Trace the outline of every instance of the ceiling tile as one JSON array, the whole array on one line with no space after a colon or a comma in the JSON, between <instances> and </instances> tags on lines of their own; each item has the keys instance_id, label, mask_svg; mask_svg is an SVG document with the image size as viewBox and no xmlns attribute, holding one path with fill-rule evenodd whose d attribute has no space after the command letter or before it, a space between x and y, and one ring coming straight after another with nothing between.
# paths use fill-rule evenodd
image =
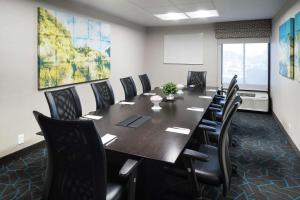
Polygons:
<instances>
[{"instance_id":1,"label":"ceiling tile","mask_svg":"<svg viewBox=\"0 0 300 200\"><path fill-rule=\"evenodd\" d=\"M190 4L207 3L212 3L212 0L170 0L168 1L176 5Z\"/></svg>"},{"instance_id":2,"label":"ceiling tile","mask_svg":"<svg viewBox=\"0 0 300 200\"><path fill-rule=\"evenodd\" d=\"M166 6L164 7L155 7L143 8L147 11L152 14L161 14L171 12L181 12L181 10L180 10L175 6Z\"/></svg>"},{"instance_id":3,"label":"ceiling tile","mask_svg":"<svg viewBox=\"0 0 300 200\"><path fill-rule=\"evenodd\" d=\"M167 0L150 0L152 1L146 0L129 0L127 1L138 6L142 8L152 7L167 6L171 6L172 4Z\"/></svg>"},{"instance_id":4,"label":"ceiling tile","mask_svg":"<svg viewBox=\"0 0 300 200\"><path fill-rule=\"evenodd\" d=\"M113 15L144 26L163 26L185 24L199 24L220 22L240 20L263 19L272 18L284 5L289 3L292 0L67 0L80 6L87 6L87 8L92 9ZM178 8L182 12L194 11L200 9L216 9L221 16L204 19L197 19L173 21L162 21L152 15L166 12L176 11L174 7ZM213 6L217 8L211 8L210 5L211 1Z\"/></svg>"},{"instance_id":5,"label":"ceiling tile","mask_svg":"<svg viewBox=\"0 0 300 200\"><path fill-rule=\"evenodd\" d=\"M216 9L214 5L211 3L200 3L196 4L189 4L177 5L176 7L180 9L183 12L187 12L199 10L214 10Z\"/></svg>"}]
</instances>

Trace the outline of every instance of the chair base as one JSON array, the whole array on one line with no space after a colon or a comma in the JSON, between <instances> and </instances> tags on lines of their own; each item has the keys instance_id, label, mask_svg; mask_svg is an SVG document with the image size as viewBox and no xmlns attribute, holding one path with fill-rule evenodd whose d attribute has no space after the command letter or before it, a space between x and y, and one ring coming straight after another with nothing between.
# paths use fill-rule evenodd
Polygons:
<instances>
[{"instance_id":1,"label":"chair base","mask_svg":"<svg viewBox=\"0 0 300 200\"><path fill-rule=\"evenodd\" d=\"M237 165L233 163L232 166L232 173L234 174L238 174L238 166Z\"/></svg>"},{"instance_id":2,"label":"chair base","mask_svg":"<svg viewBox=\"0 0 300 200\"><path fill-rule=\"evenodd\" d=\"M232 139L231 144L232 147L237 147L238 145L238 141L236 139Z\"/></svg>"}]
</instances>

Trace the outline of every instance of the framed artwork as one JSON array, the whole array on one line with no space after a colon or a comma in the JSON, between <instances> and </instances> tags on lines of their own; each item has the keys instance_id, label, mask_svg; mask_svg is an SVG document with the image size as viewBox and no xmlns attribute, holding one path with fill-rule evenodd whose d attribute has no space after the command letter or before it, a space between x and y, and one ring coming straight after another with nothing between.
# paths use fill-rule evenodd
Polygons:
<instances>
[{"instance_id":1,"label":"framed artwork","mask_svg":"<svg viewBox=\"0 0 300 200\"><path fill-rule=\"evenodd\" d=\"M62 12L42 8L38 8L38 86L39 90L61 86L98 80L109 78L111 71L111 48L110 25L99 21L75 16Z\"/></svg>"},{"instance_id":2,"label":"framed artwork","mask_svg":"<svg viewBox=\"0 0 300 200\"><path fill-rule=\"evenodd\" d=\"M281 25L279 29L279 52L280 50L279 57L279 71L281 75L291 79L294 79L294 20L295 19L291 18Z\"/></svg>"},{"instance_id":3,"label":"framed artwork","mask_svg":"<svg viewBox=\"0 0 300 200\"><path fill-rule=\"evenodd\" d=\"M295 59L294 63L295 67L295 80L300 81L300 12L296 14L295 19L295 26L294 24L295 32L295 47L294 51L295 55Z\"/></svg>"}]
</instances>

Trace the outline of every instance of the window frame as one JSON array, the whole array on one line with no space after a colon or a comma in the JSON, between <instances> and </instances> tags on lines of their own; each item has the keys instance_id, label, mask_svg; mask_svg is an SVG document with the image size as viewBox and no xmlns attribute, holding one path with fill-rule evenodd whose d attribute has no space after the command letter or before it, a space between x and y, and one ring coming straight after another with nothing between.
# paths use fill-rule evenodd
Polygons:
<instances>
[{"instance_id":1,"label":"window frame","mask_svg":"<svg viewBox=\"0 0 300 200\"><path fill-rule=\"evenodd\" d=\"M245 66L246 62L245 55L246 48L245 47L247 43L266 43L268 46L268 66L267 70L268 70L267 74L268 78L267 83L267 89L262 89L254 88L256 89L246 88L240 88L241 91L263 92L267 92L270 93L270 62L271 50L270 39L268 38L247 38L245 39L222 39L218 40L219 64L219 86L220 86L224 89L228 89L228 84L224 84L223 81L223 44L243 44L243 74L245 75ZM245 76L243 77L244 81L245 83Z\"/></svg>"}]
</instances>

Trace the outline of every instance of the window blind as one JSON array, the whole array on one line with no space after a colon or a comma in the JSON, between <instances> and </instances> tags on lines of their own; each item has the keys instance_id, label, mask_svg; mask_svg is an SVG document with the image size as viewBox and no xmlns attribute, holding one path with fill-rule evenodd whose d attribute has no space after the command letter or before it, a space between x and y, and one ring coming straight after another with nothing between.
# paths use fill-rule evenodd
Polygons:
<instances>
[{"instance_id":1,"label":"window blind","mask_svg":"<svg viewBox=\"0 0 300 200\"><path fill-rule=\"evenodd\" d=\"M226 22L216 23L215 30L215 37L218 39L223 39L244 38L270 38L272 31L272 22L271 18L266 20L252 20L242 21Z\"/></svg>"}]
</instances>

